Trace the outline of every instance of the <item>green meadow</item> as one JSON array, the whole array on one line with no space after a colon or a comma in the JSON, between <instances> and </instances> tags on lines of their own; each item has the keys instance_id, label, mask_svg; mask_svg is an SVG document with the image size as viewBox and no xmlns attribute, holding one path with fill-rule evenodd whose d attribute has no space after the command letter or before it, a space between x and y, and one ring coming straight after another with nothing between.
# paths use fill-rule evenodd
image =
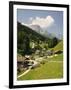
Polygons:
<instances>
[{"instance_id":1,"label":"green meadow","mask_svg":"<svg viewBox=\"0 0 71 90\"><path fill-rule=\"evenodd\" d=\"M45 59L45 64L42 65L41 63L41 66L34 69L30 69L32 70L25 75L17 79L20 80L31 80L44 79L53 79L62 78L63 76L63 54L61 54L55 57L51 58L50 58L46 60Z\"/></svg>"}]
</instances>

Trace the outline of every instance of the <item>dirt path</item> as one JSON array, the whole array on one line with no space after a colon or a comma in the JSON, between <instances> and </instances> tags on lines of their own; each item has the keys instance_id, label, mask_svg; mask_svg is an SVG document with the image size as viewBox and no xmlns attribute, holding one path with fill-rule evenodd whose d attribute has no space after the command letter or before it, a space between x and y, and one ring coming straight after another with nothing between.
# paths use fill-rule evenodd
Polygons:
<instances>
[{"instance_id":1,"label":"dirt path","mask_svg":"<svg viewBox=\"0 0 71 90\"><path fill-rule=\"evenodd\" d=\"M27 70L23 73L16 78L19 78L26 74L30 71L32 66L30 66L28 70Z\"/></svg>"},{"instance_id":2,"label":"dirt path","mask_svg":"<svg viewBox=\"0 0 71 90\"><path fill-rule=\"evenodd\" d=\"M30 71L32 67L33 66L37 64L37 62L35 61L33 62L35 63L31 66L30 66L28 70L27 70L23 73L16 78L19 78L23 76L29 72ZM32 61L33 61L33 60L29 60Z\"/></svg>"}]
</instances>

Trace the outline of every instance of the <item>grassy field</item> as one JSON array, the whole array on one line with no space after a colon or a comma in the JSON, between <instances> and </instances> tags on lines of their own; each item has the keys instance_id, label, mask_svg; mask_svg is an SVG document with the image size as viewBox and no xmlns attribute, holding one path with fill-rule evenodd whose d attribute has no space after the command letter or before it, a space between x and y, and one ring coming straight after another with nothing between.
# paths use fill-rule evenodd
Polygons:
<instances>
[{"instance_id":1,"label":"grassy field","mask_svg":"<svg viewBox=\"0 0 71 90\"><path fill-rule=\"evenodd\" d=\"M36 69L30 69L32 70L25 75L17 79L20 80L35 80L39 79L37 80L42 79L51 79L62 78L63 76L63 54L61 54L55 57L49 58L45 60L45 64L41 64L40 67L34 68Z\"/></svg>"}]
</instances>

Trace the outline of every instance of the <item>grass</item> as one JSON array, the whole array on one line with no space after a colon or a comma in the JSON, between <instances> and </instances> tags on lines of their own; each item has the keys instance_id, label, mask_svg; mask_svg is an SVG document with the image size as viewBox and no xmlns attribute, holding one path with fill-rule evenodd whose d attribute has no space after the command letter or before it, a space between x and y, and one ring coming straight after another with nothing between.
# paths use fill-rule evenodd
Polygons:
<instances>
[{"instance_id":1,"label":"grass","mask_svg":"<svg viewBox=\"0 0 71 90\"><path fill-rule=\"evenodd\" d=\"M59 42L53 49L55 51L59 50L63 50L63 41Z\"/></svg>"},{"instance_id":2,"label":"grass","mask_svg":"<svg viewBox=\"0 0 71 90\"><path fill-rule=\"evenodd\" d=\"M57 61L63 61L63 54L59 54L59 55L55 57L54 55L53 58L49 58L46 60L50 61L48 60Z\"/></svg>"},{"instance_id":3,"label":"grass","mask_svg":"<svg viewBox=\"0 0 71 90\"><path fill-rule=\"evenodd\" d=\"M41 66L34 69L33 69L25 75L17 79L20 80L35 80L39 79L37 80L42 79L51 79L62 78L63 77L63 54L61 54L55 57L49 58L45 61L48 61L44 64L41 64ZM57 62L50 62L51 59L51 61L55 60ZM57 61L59 60L62 62L59 62ZM62 61L61 61L61 60L62 60Z\"/></svg>"}]
</instances>

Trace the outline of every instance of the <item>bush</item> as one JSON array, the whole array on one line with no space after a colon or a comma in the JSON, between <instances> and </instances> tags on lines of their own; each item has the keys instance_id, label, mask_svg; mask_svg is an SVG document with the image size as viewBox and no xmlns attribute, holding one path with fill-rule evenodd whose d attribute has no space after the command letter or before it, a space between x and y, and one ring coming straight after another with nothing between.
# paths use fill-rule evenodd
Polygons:
<instances>
[{"instance_id":1,"label":"bush","mask_svg":"<svg viewBox=\"0 0 71 90\"><path fill-rule=\"evenodd\" d=\"M45 64L45 61L43 60L39 63L44 64Z\"/></svg>"}]
</instances>

